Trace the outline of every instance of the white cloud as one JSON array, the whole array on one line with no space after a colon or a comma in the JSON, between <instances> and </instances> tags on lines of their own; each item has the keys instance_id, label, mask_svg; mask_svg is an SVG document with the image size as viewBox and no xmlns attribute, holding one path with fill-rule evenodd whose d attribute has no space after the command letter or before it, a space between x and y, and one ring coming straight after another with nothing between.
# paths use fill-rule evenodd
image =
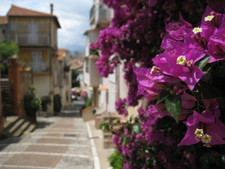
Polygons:
<instances>
[{"instance_id":1,"label":"white cloud","mask_svg":"<svg viewBox=\"0 0 225 169\"><path fill-rule=\"evenodd\" d=\"M10 8L12 3L13 4L22 7L42 12L49 13L50 13L50 3L54 4L54 14L57 16L62 28L58 30L58 47L61 48L66 48L72 51L79 50L84 50L85 46L85 38L83 34L85 30L89 29L89 11L93 2L93 0L1 0L0 11L0 15L5 15Z\"/></svg>"}]
</instances>

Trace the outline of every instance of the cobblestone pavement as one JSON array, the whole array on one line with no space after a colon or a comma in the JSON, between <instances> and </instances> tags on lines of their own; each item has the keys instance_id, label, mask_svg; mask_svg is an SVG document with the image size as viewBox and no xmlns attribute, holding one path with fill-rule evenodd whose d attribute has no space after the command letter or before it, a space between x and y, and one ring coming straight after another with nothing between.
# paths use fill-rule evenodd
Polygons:
<instances>
[{"instance_id":1,"label":"cobblestone pavement","mask_svg":"<svg viewBox=\"0 0 225 169\"><path fill-rule=\"evenodd\" d=\"M4 140L0 140L0 169L65 169L94 169L94 165L91 148L90 139L88 135L87 125L79 115L79 112L72 110L68 110L63 112L58 116L50 117L38 117L39 127L34 132L27 136L23 138L12 138Z\"/></svg>"}]
</instances>

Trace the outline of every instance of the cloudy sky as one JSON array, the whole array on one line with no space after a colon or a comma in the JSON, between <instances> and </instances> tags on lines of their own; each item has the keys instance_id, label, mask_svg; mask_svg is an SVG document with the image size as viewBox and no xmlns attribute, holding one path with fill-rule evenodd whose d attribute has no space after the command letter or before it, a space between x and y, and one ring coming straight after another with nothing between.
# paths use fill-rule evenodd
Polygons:
<instances>
[{"instance_id":1,"label":"cloudy sky","mask_svg":"<svg viewBox=\"0 0 225 169\"><path fill-rule=\"evenodd\" d=\"M17 6L34 10L42 12L49 13L50 11L50 3L54 3L54 14L57 16L62 28L58 30L58 47L61 48L65 48L70 50L71 52L78 51L84 52L86 42L85 37L83 34L85 30L89 29L89 13L92 3L93 5L93 0L0 0L0 15L6 15L12 4Z\"/></svg>"}]
</instances>

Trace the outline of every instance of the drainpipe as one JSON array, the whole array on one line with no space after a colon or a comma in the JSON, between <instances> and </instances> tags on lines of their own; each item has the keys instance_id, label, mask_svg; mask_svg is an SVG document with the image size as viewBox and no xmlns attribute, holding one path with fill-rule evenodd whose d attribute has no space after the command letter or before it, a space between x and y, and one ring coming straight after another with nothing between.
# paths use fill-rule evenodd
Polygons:
<instances>
[{"instance_id":1,"label":"drainpipe","mask_svg":"<svg viewBox=\"0 0 225 169\"><path fill-rule=\"evenodd\" d=\"M2 95L0 91L0 132L3 130L4 126L4 121L2 107ZM1 88L1 77L0 79L0 90ZM1 70L0 72L0 78L1 76Z\"/></svg>"},{"instance_id":2,"label":"drainpipe","mask_svg":"<svg viewBox=\"0 0 225 169\"><path fill-rule=\"evenodd\" d=\"M49 113L51 113L53 116L54 112L54 89L53 91L54 87L54 82L53 73L52 73L54 66L54 62L52 65L54 53L54 51L50 49L52 49L51 43L52 41L51 42L52 37L51 34L52 36L51 31L51 18L49 18L49 45L48 43L49 49L48 48L49 53L48 51L49 56L48 54L49 58L49 87L50 91L49 96L51 99L51 101Z\"/></svg>"}]
</instances>

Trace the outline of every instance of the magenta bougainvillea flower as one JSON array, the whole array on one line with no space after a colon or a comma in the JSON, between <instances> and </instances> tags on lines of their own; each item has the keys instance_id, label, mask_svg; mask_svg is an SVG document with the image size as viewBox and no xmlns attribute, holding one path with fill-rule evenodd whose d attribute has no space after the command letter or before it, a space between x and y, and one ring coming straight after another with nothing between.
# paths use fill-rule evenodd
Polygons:
<instances>
[{"instance_id":1,"label":"magenta bougainvillea flower","mask_svg":"<svg viewBox=\"0 0 225 169\"><path fill-rule=\"evenodd\" d=\"M154 58L153 59L154 64L158 67L159 67L162 73L178 78L186 83L188 87L192 90L193 90L195 86L205 73L196 67L195 63L199 60L205 56L205 53L195 49L186 48L178 47L172 51L166 51L158 55Z\"/></svg>"},{"instance_id":2,"label":"magenta bougainvillea flower","mask_svg":"<svg viewBox=\"0 0 225 169\"><path fill-rule=\"evenodd\" d=\"M198 44L195 43L191 44L193 48L197 48L206 52L210 57L209 63L214 62L220 60L224 60L225 58L225 18L224 14L218 13L214 11L209 7L207 7L203 16L202 19L200 27L196 28L195 29L195 30L191 36L197 43Z\"/></svg>"},{"instance_id":3,"label":"magenta bougainvillea flower","mask_svg":"<svg viewBox=\"0 0 225 169\"><path fill-rule=\"evenodd\" d=\"M218 168L224 164L220 158L225 154L216 147L209 149L204 148L200 146L191 146L177 147L177 141L180 141L179 146L201 143L206 146L225 144L224 106L219 107L216 99L202 100L205 98L218 97L221 103L224 98L224 90L222 90L224 79L223 75L218 73L224 72L224 62L220 61L225 59L225 31L224 0L199 0L197 3L196 0L183 1L175 0L103 0L106 4L114 10L114 16L108 28L100 32L98 42L91 47L100 49L97 65L102 76L107 77L121 63L123 63L124 78L127 82L128 86L128 96L124 99L120 99L116 104L116 108L119 113L126 116L128 114L126 106L137 106L139 102L143 104L138 109L139 116L129 120L123 124L119 131L115 131L113 140L117 147L118 152L123 162L122 167L128 169L145 169L149 168L158 169L165 168L169 169L204 168L201 164L201 158L210 163L214 163L214 168ZM187 128L185 136L182 135L184 123ZM209 7L205 8L208 2ZM205 72L206 76L202 78Z\"/></svg>"},{"instance_id":4,"label":"magenta bougainvillea flower","mask_svg":"<svg viewBox=\"0 0 225 169\"><path fill-rule=\"evenodd\" d=\"M160 71L160 69L155 66L150 69L148 68L137 68L135 69L135 73L137 77L138 83L138 90L139 94L141 94L150 101L156 99L161 91L166 88L167 88L167 85L165 84L172 82L170 83L177 81L178 79L169 76L163 75Z\"/></svg>"},{"instance_id":5,"label":"magenta bougainvillea flower","mask_svg":"<svg viewBox=\"0 0 225 169\"><path fill-rule=\"evenodd\" d=\"M119 99L115 104L116 109L120 115L122 115L127 116L128 114L128 112L126 108L126 99Z\"/></svg>"},{"instance_id":6,"label":"magenta bougainvillea flower","mask_svg":"<svg viewBox=\"0 0 225 169\"><path fill-rule=\"evenodd\" d=\"M178 145L180 146L184 145L188 145L195 144L201 142L208 146L210 145L225 144L225 141L222 139L225 138L225 126L219 119L220 113L216 99L209 99L211 100L206 100L204 101L206 108L206 110L201 113L194 111L192 115L188 117L187 122L186 120L185 124L187 127L187 131L185 136L184 137Z\"/></svg>"},{"instance_id":7,"label":"magenta bougainvillea flower","mask_svg":"<svg viewBox=\"0 0 225 169\"><path fill-rule=\"evenodd\" d=\"M192 30L192 25L183 19L183 18L180 14L180 18L179 22L171 22L167 24L166 29L166 30L172 39L179 41L183 40L188 36L189 36Z\"/></svg>"},{"instance_id":8,"label":"magenta bougainvillea flower","mask_svg":"<svg viewBox=\"0 0 225 169\"><path fill-rule=\"evenodd\" d=\"M186 92L184 92L181 96L182 104L182 108L187 109L191 109L195 107L196 103L196 98L195 97L191 95Z\"/></svg>"},{"instance_id":9,"label":"magenta bougainvillea flower","mask_svg":"<svg viewBox=\"0 0 225 169\"><path fill-rule=\"evenodd\" d=\"M152 125L156 124L157 120L166 116L171 116L166 109L166 108L165 104L160 103L162 104L150 105L148 108L145 114L145 117L149 119L150 121L148 122Z\"/></svg>"},{"instance_id":10,"label":"magenta bougainvillea flower","mask_svg":"<svg viewBox=\"0 0 225 169\"><path fill-rule=\"evenodd\" d=\"M208 45L208 49L210 56L210 62L213 62L219 60L224 60L225 58L225 21L224 23L220 28L216 29L214 33L209 39Z\"/></svg>"}]
</instances>

